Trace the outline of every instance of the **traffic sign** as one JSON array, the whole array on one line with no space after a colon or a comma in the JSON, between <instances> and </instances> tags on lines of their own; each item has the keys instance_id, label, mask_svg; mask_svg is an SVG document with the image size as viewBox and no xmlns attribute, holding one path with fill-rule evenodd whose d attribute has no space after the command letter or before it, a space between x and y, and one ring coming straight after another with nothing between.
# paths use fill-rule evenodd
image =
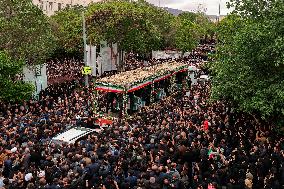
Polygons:
<instances>
[{"instance_id":1,"label":"traffic sign","mask_svg":"<svg viewBox=\"0 0 284 189\"><path fill-rule=\"evenodd\" d=\"M84 66L86 67L83 67L82 72L83 75L90 75L92 72L92 68L88 66Z\"/></svg>"}]
</instances>

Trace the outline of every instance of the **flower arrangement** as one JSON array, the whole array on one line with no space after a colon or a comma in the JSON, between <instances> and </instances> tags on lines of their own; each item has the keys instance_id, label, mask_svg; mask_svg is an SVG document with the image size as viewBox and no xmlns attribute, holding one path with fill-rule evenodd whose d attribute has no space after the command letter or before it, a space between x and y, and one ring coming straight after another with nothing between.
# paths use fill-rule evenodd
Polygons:
<instances>
[{"instance_id":1,"label":"flower arrangement","mask_svg":"<svg viewBox=\"0 0 284 189\"><path fill-rule=\"evenodd\" d=\"M166 74L168 74L172 72L178 71L187 67L187 65L182 63L174 62L167 62L169 63L160 64L149 67L141 68L137 68L139 69L124 72L114 75L107 77L102 78L97 81L98 85L101 84L106 84L110 86L114 86L123 87L127 89L136 84L141 83L142 83L147 80L153 80L157 77L162 76Z\"/></svg>"}]
</instances>

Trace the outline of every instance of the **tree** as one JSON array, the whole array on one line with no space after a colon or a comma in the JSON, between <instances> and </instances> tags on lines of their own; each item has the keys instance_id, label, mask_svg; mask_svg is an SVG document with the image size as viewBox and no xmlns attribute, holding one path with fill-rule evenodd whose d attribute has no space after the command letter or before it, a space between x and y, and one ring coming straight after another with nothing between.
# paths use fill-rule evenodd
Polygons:
<instances>
[{"instance_id":1,"label":"tree","mask_svg":"<svg viewBox=\"0 0 284 189\"><path fill-rule=\"evenodd\" d=\"M11 57L17 59L24 59L31 63L42 63L47 58L53 47L53 37L50 25L47 18L39 8L34 5L31 0L0 0L0 35L1 33L0 42L0 50L6 50Z\"/></svg>"},{"instance_id":2,"label":"tree","mask_svg":"<svg viewBox=\"0 0 284 189\"><path fill-rule=\"evenodd\" d=\"M235 14L231 14L224 18L217 26L217 31L216 31L218 35L219 45L220 46L223 44L228 44L234 42L233 38L237 32L238 31L240 31L244 26L245 28L245 23L243 19L239 16Z\"/></svg>"},{"instance_id":3,"label":"tree","mask_svg":"<svg viewBox=\"0 0 284 189\"><path fill-rule=\"evenodd\" d=\"M221 22L218 28L218 35L219 43L217 47L217 62L213 65L212 69L215 76L213 80L212 95L213 99L227 99L232 101L242 111L259 115L263 118L270 121L276 122L283 120L284 110L284 37L283 17L284 2L279 0L268 0L270 1L258 0L255 1L250 0L246 1L232 1L231 5L235 6L235 11Z\"/></svg>"},{"instance_id":4,"label":"tree","mask_svg":"<svg viewBox=\"0 0 284 189\"><path fill-rule=\"evenodd\" d=\"M175 46L183 52L190 51L196 47L200 41L203 37L206 42L207 40L209 35L211 39L212 39L215 33L215 24L209 20L207 16L205 14L201 13L183 12L176 18L176 20L174 28L176 28L175 32L173 36L175 39Z\"/></svg>"},{"instance_id":5,"label":"tree","mask_svg":"<svg viewBox=\"0 0 284 189\"><path fill-rule=\"evenodd\" d=\"M176 21L175 25L176 31L174 35L176 48L182 51L183 53L187 51L191 51L193 49L198 45L201 35L199 31L199 27L197 23L196 22L198 15L194 13L189 12L185 12L176 17Z\"/></svg>"},{"instance_id":6,"label":"tree","mask_svg":"<svg viewBox=\"0 0 284 189\"><path fill-rule=\"evenodd\" d=\"M203 37L206 42L210 36L211 40L212 39L216 32L216 27L215 23L211 21L208 17L208 16L203 13L197 13L196 22L198 25L198 31L201 37Z\"/></svg>"},{"instance_id":7,"label":"tree","mask_svg":"<svg viewBox=\"0 0 284 189\"><path fill-rule=\"evenodd\" d=\"M85 9L81 6L74 6L76 7L66 8L57 12L53 15L51 17L51 22L54 34L55 34L57 47L57 51L62 52L71 56L75 56L79 54L83 55L84 50L82 36L83 31L82 22L82 13Z\"/></svg>"},{"instance_id":8,"label":"tree","mask_svg":"<svg viewBox=\"0 0 284 189\"><path fill-rule=\"evenodd\" d=\"M199 15L197 13L189 12L183 12L177 16L183 20L187 20L192 22L196 22L196 20Z\"/></svg>"},{"instance_id":9,"label":"tree","mask_svg":"<svg viewBox=\"0 0 284 189\"><path fill-rule=\"evenodd\" d=\"M0 94L0 101L18 102L22 100L25 100L30 98L34 89L33 85L31 84L25 83L22 81L17 81L15 78L16 75L22 72L23 64L24 66L25 62L21 60L13 60L13 58L9 57L6 52L2 51L0 51L0 89L1 87Z\"/></svg>"},{"instance_id":10,"label":"tree","mask_svg":"<svg viewBox=\"0 0 284 189\"><path fill-rule=\"evenodd\" d=\"M155 50L160 49L162 42L162 35L157 24L157 12L153 6L149 4L144 1L139 1L135 2L112 0L114 1L109 1L97 3L90 5L86 13L89 39L92 43L98 44L100 41L105 40L111 45L114 43L118 43L118 52L122 51L129 52L134 52L143 54Z\"/></svg>"},{"instance_id":11,"label":"tree","mask_svg":"<svg viewBox=\"0 0 284 189\"><path fill-rule=\"evenodd\" d=\"M175 47L183 52L190 51L196 47L203 36L207 34L207 26L208 26L210 22L209 21L205 15L200 13L185 12L183 13L182 13L176 17L175 25L174 27L176 28L173 38L174 36L175 42Z\"/></svg>"},{"instance_id":12,"label":"tree","mask_svg":"<svg viewBox=\"0 0 284 189\"><path fill-rule=\"evenodd\" d=\"M139 2L144 4L144 6L147 6L149 10L148 15L149 13L148 19L150 19L153 25L155 25L158 29L159 32L161 36L161 40L159 48L159 50L171 47L174 48L175 46L174 35L176 32L176 19L174 15L170 13L166 10L162 8L159 8L145 1L142 0Z\"/></svg>"}]
</instances>

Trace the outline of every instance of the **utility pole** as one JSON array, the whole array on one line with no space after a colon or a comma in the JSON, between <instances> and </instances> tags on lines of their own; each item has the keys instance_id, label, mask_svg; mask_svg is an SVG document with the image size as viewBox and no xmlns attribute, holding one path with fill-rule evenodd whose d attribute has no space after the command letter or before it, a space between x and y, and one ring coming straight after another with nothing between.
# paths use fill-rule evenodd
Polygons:
<instances>
[{"instance_id":1,"label":"utility pole","mask_svg":"<svg viewBox=\"0 0 284 189\"><path fill-rule=\"evenodd\" d=\"M218 9L219 13L218 11L218 18L217 23L219 26L220 18L221 6L220 8L221 4L221 0L219 0L219 8L218 6L219 10ZM217 31L216 33L216 42L215 46L217 46L219 41ZM216 53L217 55L218 48L216 48Z\"/></svg>"},{"instance_id":2,"label":"utility pole","mask_svg":"<svg viewBox=\"0 0 284 189\"><path fill-rule=\"evenodd\" d=\"M218 16L218 24L220 20L220 18L221 6L220 8L221 4L221 0L219 1L219 5L218 9L219 7L218 11L219 9Z\"/></svg>"},{"instance_id":3,"label":"utility pole","mask_svg":"<svg viewBox=\"0 0 284 189\"><path fill-rule=\"evenodd\" d=\"M86 44L86 26L84 12L82 13L83 23L83 34L84 50L84 65L87 66L88 66L87 63L87 59ZM85 86L88 87L89 87L88 76L89 75L85 75Z\"/></svg>"}]
</instances>

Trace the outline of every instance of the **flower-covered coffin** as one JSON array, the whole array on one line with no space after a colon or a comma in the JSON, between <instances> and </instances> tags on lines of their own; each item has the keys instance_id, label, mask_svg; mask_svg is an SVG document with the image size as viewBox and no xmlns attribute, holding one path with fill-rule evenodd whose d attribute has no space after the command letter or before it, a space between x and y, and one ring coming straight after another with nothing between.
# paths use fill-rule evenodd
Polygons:
<instances>
[{"instance_id":1,"label":"flower-covered coffin","mask_svg":"<svg viewBox=\"0 0 284 189\"><path fill-rule=\"evenodd\" d=\"M182 63L174 62L167 62L169 63L165 63L156 65L150 67L138 68L139 69L124 72L97 80L96 85L96 90L101 90L107 92L123 93L124 92L132 92L136 90L138 90L146 86L151 84L151 83L160 81L172 76L179 72L187 71L187 65Z\"/></svg>"}]
</instances>

